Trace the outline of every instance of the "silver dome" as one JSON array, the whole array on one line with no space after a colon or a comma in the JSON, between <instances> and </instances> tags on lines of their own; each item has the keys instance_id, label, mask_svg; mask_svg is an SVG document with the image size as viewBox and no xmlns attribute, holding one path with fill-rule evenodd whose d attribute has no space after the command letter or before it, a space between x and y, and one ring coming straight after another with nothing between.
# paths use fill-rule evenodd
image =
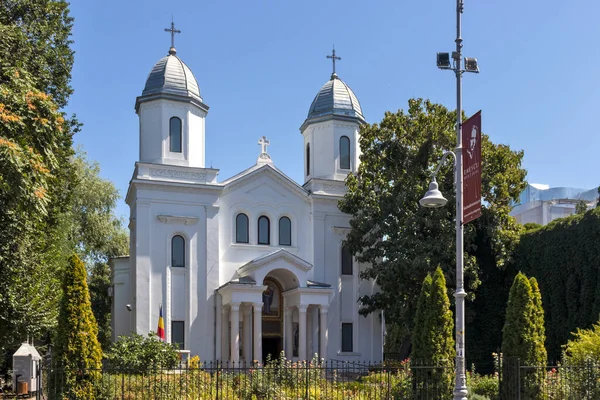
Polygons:
<instances>
[{"instance_id":1,"label":"silver dome","mask_svg":"<svg viewBox=\"0 0 600 400\"><path fill-rule=\"evenodd\" d=\"M312 103L308 112L307 121L313 119L331 115L356 118L364 122L361 106L356 96L349 86L344 82L334 73L329 81L324 84L317 94Z\"/></svg>"},{"instance_id":2,"label":"silver dome","mask_svg":"<svg viewBox=\"0 0 600 400\"><path fill-rule=\"evenodd\" d=\"M148 77L142 95L144 96L162 93L196 98L202 101L198 84L192 72L180 58L176 56L174 49L171 49L170 54L162 58L155 64Z\"/></svg>"}]
</instances>

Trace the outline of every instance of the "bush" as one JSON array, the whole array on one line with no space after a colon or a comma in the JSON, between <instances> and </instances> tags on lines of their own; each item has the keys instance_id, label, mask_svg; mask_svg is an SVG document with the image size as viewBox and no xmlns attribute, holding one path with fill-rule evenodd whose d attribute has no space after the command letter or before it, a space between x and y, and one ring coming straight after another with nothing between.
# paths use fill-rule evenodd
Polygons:
<instances>
[{"instance_id":1,"label":"bush","mask_svg":"<svg viewBox=\"0 0 600 400\"><path fill-rule=\"evenodd\" d=\"M564 350L563 355L563 362L568 365L582 365L587 362L591 361L597 364L600 363L600 322L598 322L593 325L591 329L578 329L572 334L575 338L568 341L566 345L563 346Z\"/></svg>"},{"instance_id":2,"label":"bush","mask_svg":"<svg viewBox=\"0 0 600 400\"><path fill-rule=\"evenodd\" d=\"M134 333L129 336L121 336L117 342L113 343L105 357L111 368L113 368L135 374L139 374L149 371L155 371L163 369L172 369L177 366L179 359L179 355L175 349L171 344L161 341L155 333L150 332L147 337Z\"/></svg>"}]
</instances>

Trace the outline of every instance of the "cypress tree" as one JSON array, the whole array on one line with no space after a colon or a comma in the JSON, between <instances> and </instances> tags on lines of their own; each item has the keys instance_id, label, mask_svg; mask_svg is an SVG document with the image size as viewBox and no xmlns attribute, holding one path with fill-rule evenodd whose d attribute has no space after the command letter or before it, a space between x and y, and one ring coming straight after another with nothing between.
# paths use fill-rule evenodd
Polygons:
<instances>
[{"instance_id":1,"label":"cypress tree","mask_svg":"<svg viewBox=\"0 0 600 400\"><path fill-rule=\"evenodd\" d=\"M95 399L94 384L100 376L102 353L98 338L98 327L91 308L90 297L86 280L86 270L84 264L76 255L72 255L69 259L68 265L63 278L63 295L61 303L55 340L55 358L58 364L56 370L59 375L53 381L61 384L54 389L59 398L80 399Z\"/></svg>"},{"instance_id":2,"label":"cypress tree","mask_svg":"<svg viewBox=\"0 0 600 400\"><path fill-rule=\"evenodd\" d=\"M534 346L532 356L532 362L536 365L546 365L547 361L547 352L545 346L545 331L544 312L541 293L537 281L534 277L531 277L529 281L531 286L534 306L534 319L535 333Z\"/></svg>"},{"instance_id":3,"label":"cypress tree","mask_svg":"<svg viewBox=\"0 0 600 400\"><path fill-rule=\"evenodd\" d=\"M520 271L515 278L509 294L502 344L503 360L503 378L502 389L503 395L507 398L514 396L517 387L521 387L521 393L525 398L536 399L541 398L541 377L537 370L533 369L519 372L519 366L545 366L546 358L546 351L544 347L545 333L543 323L544 318L540 292L535 279L530 280ZM516 381L521 376L521 385Z\"/></svg>"},{"instance_id":4,"label":"cypress tree","mask_svg":"<svg viewBox=\"0 0 600 400\"><path fill-rule=\"evenodd\" d=\"M430 394L424 388L426 386L435 390L439 399L452 398L453 374L452 362L455 355L453 332L453 317L450 308L450 302L447 294L446 283L442 270L438 267L432 277L429 273L423 283L420 295L417 304L417 312L415 318L415 328L413 332L413 346L411 357L414 365L413 372L413 390L417 400Z\"/></svg>"},{"instance_id":5,"label":"cypress tree","mask_svg":"<svg viewBox=\"0 0 600 400\"><path fill-rule=\"evenodd\" d=\"M430 274L428 274L423 282L417 304L412 340L411 359L413 363L421 363L426 361L430 355L430 347L428 342L427 344L427 335L426 316L430 295L432 282L432 278Z\"/></svg>"}]
</instances>

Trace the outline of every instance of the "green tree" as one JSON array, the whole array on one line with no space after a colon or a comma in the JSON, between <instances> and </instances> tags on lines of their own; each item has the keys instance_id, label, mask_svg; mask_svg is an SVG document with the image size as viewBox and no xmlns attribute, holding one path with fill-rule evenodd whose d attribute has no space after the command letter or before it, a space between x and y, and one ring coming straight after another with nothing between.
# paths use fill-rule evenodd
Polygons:
<instances>
[{"instance_id":1,"label":"green tree","mask_svg":"<svg viewBox=\"0 0 600 400\"><path fill-rule=\"evenodd\" d=\"M70 46L72 42L70 38L73 23L73 19L69 14L68 2L60 0L3 0L0 9L0 63L1 69L10 69L17 68L27 71L33 78L33 84L39 91L50 95L55 103L61 108L65 107L72 90L69 84L74 57L74 53ZM12 80L9 76L1 76L0 81L0 87Z\"/></svg>"},{"instance_id":2,"label":"green tree","mask_svg":"<svg viewBox=\"0 0 600 400\"><path fill-rule=\"evenodd\" d=\"M64 274L63 283L63 292L55 340L55 359L57 363L57 373L61 374L54 381L61 384L56 390L65 398L74 399L95 399L95 393L94 383L100 376L102 353L100 345L97 339L98 327L92 311L86 278L87 272L84 263L74 254L69 260L69 265Z\"/></svg>"},{"instance_id":3,"label":"green tree","mask_svg":"<svg viewBox=\"0 0 600 400\"><path fill-rule=\"evenodd\" d=\"M539 370L522 371L519 376L518 365L535 366L546 366L546 352L544 345L543 309L541 302L541 295L534 279L530 281L524 274L518 273L511 288L507 305L505 323L503 331L502 351L503 357L503 394L509 398L517 386L517 379L521 378L524 384L520 385L524 398L538 399L542 396L540 387L543 376L543 369L540 375Z\"/></svg>"},{"instance_id":4,"label":"green tree","mask_svg":"<svg viewBox=\"0 0 600 400\"><path fill-rule=\"evenodd\" d=\"M418 299L413 330L412 339L411 360L414 362L423 362L429 358L431 353L431 349L427 335L428 331L427 320L427 316L430 303L432 280L431 274L428 274L423 281L421 291Z\"/></svg>"},{"instance_id":5,"label":"green tree","mask_svg":"<svg viewBox=\"0 0 600 400\"><path fill-rule=\"evenodd\" d=\"M448 398L452 398L453 376L453 361L455 353L453 334L453 318L447 293L446 282L442 270L438 266L432 277L428 274L424 281L418 301L413 337L413 345L411 357L411 361L415 366L413 373L415 378L414 389L417 396L425 392L418 389L427 385L433 385L439 393L446 393ZM435 366L439 368L419 368L420 364L428 367Z\"/></svg>"},{"instance_id":6,"label":"green tree","mask_svg":"<svg viewBox=\"0 0 600 400\"><path fill-rule=\"evenodd\" d=\"M578 214L584 214L587 210L587 204L584 200L580 200L576 205L575 213Z\"/></svg>"},{"instance_id":7,"label":"green tree","mask_svg":"<svg viewBox=\"0 0 600 400\"><path fill-rule=\"evenodd\" d=\"M89 275L89 287L93 312L98 323L99 331L98 337L103 349L107 350L111 340L111 299L108 294L111 281L111 270L108 264L109 258L119 256L127 255L129 249L128 234L123 227L123 220L116 216L114 212L117 202L120 197L117 189L112 182L101 178L99 164L89 160L82 149L78 149L76 155L72 158L73 174L73 203L63 219L64 229L68 231L70 240L69 248L76 252L86 263Z\"/></svg>"},{"instance_id":8,"label":"green tree","mask_svg":"<svg viewBox=\"0 0 600 400\"><path fill-rule=\"evenodd\" d=\"M448 162L441 169L438 178L440 189L448 200L447 207L434 210L421 208L417 202L424 194L431 179L431 173L441 158L444 150L454 149L456 142L455 126L456 114L443 106L419 99L411 99L407 111L387 112L380 124L364 125L360 131L361 163L357 174L347 176L348 191L339 204L340 210L351 215L351 230L345 240L358 261L367 265L361 274L362 279L377 279L382 293L360 297L361 313L366 314L384 308L387 322L403 325L411 331L421 284L427 273L433 271L437 265L443 266L449 279L455 282L455 210L452 163ZM511 200L517 198L525 186L525 170L521 168L523 152L514 152L507 146L492 143L486 134L482 134L482 190L483 204L482 217L465 226L465 275L470 300L479 285L479 270L483 259L495 269L502 268L510 261L513 248L522 229L509 215ZM485 254L478 253L478 249L485 249Z\"/></svg>"},{"instance_id":9,"label":"green tree","mask_svg":"<svg viewBox=\"0 0 600 400\"><path fill-rule=\"evenodd\" d=\"M66 1L32 0L5 0L0 7L0 277L0 370L5 371L10 363L10 355L27 336L37 339L47 338L56 321L60 291L59 277L70 251L67 240L67 233L62 229L64 212L71 202L70 159L72 152L72 136L80 127L75 118L67 118L59 110L66 105L71 89L68 85L74 52L69 48L72 23Z\"/></svg>"}]
</instances>

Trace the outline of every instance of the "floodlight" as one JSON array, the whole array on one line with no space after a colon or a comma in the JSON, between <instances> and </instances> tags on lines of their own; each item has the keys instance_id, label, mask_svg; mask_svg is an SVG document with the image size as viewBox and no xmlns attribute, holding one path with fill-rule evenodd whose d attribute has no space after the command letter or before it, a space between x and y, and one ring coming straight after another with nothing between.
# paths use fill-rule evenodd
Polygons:
<instances>
[{"instance_id":1,"label":"floodlight","mask_svg":"<svg viewBox=\"0 0 600 400\"><path fill-rule=\"evenodd\" d=\"M448 53L439 53L438 51L437 56L437 67L441 69L450 69L451 67L450 58L450 54Z\"/></svg>"},{"instance_id":2,"label":"floodlight","mask_svg":"<svg viewBox=\"0 0 600 400\"><path fill-rule=\"evenodd\" d=\"M478 63L476 58L469 58L465 57L464 60L465 65L465 69L468 73L469 72L479 73Z\"/></svg>"}]
</instances>

